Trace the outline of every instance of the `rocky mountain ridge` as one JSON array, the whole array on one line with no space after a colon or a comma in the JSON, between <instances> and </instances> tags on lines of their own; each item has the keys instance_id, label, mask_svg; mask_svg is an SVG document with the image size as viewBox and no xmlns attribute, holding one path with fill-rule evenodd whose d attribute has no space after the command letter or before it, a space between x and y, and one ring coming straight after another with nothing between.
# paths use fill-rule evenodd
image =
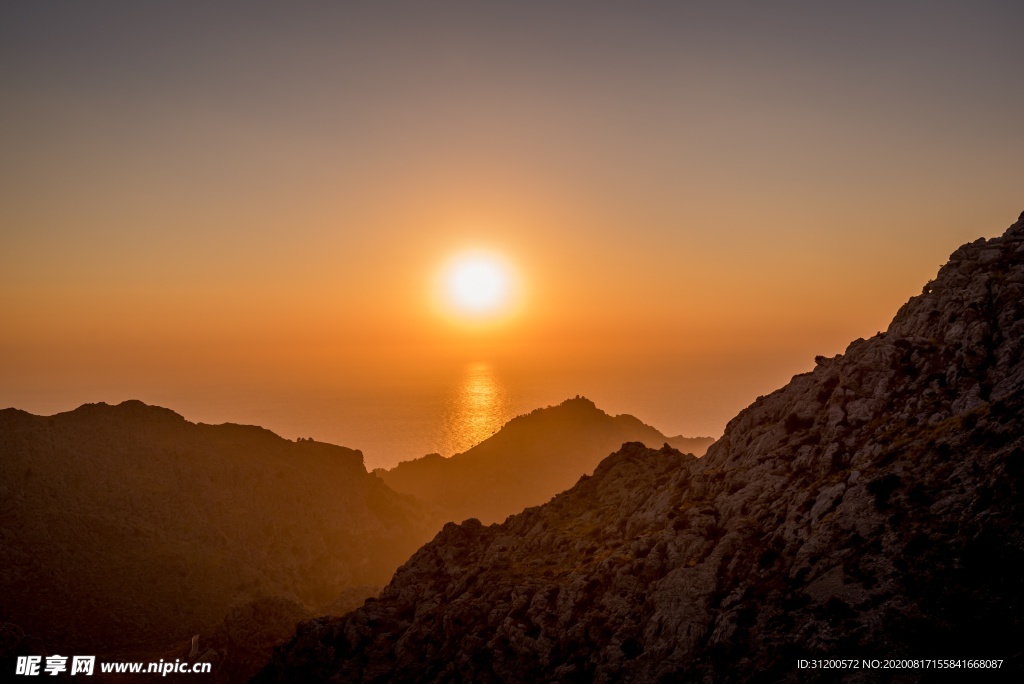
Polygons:
<instances>
[{"instance_id":1,"label":"rocky mountain ridge","mask_svg":"<svg viewBox=\"0 0 1024 684\"><path fill-rule=\"evenodd\" d=\"M556 405L538 409L510 420L496 434L465 452L446 458L434 454L402 463L390 470L374 470L395 491L411 495L443 511L452 522L474 517L486 523L501 521L527 507L540 504L573 485L581 474L590 474L602 458L625 442L635 441L656 445L669 442L702 454L713 441L709 438L668 437L631 415L608 415L587 398L578 396Z\"/></svg>"},{"instance_id":2,"label":"rocky mountain ridge","mask_svg":"<svg viewBox=\"0 0 1024 684\"><path fill-rule=\"evenodd\" d=\"M1004 674L1024 667L1024 575L1024 377L1024 214L1001 237L969 243L958 249L932 282L900 309L886 332L854 342L838 357L817 359L817 367L740 412L702 460L629 443L554 501L488 527L474 520L448 525L401 568L379 597L344 617L317 619L303 625L254 681L415 682L544 682L808 681L827 679L829 675L796 669L799 657L1002 659ZM848 681L876 681L877 672L848 671ZM926 671L900 671L905 681L922 680Z\"/></svg>"}]
</instances>

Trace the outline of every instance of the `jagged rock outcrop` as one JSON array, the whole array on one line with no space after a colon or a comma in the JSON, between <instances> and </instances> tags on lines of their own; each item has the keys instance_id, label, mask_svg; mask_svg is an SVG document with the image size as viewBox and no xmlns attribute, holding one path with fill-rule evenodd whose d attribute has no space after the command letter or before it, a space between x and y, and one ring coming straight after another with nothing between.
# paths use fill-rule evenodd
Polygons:
<instances>
[{"instance_id":1,"label":"jagged rock outcrop","mask_svg":"<svg viewBox=\"0 0 1024 684\"><path fill-rule=\"evenodd\" d=\"M93 404L47 418L12 409L0 411L0 621L10 621L58 652L100 653L161 649L200 632L204 636L236 606L266 597L284 596L307 607L326 604L350 588L383 583L442 523L409 498L395 493L366 471L359 451L307 440L292 442L256 426L192 424L172 411L131 400L116 406Z\"/></svg>"},{"instance_id":2,"label":"jagged rock outcrop","mask_svg":"<svg viewBox=\"0 0 1024 684\"><path fill-rule=\"evenodd\" d=\"M315 620L302 626L255 681L412 682L545 682L806 681L816 673L796 669L797 658L876 657L1004 659L1003 672L1021 669L1024 626L1024 299L1024 215L1002 237L963 245L924 290L901 309L885 333L852 343L843 355L819 359L816 368L740 412L702 460L628 443L569 491L500 525L450 524L396 573L378 599L343 617ZM875 673L850 671L847 680L874 681ZM919 681L928 671L903 670L904 681Z\"/></svg>"},{"instance_id":3,"label":"jagged rock outcrop","mask_svg":"<svg viewBox=\"0 0 1024 684\"><path fill-rule=\"evenodd\" d=\"M512 419L490 438L463 453L447 458L434 454L402 463L390 470L373 471L396 491L412 495L444 512L449 520L460 521L473 517L487 523L501 521L527 507L541 504L573 485L581 475L591 473L604 456L625 442L636 441L657 445L667 441L701 456L713 440L709 438L668 437L631 415L610 416L585 397L575 397L552 407L542 408Z\"/></svg>"}]
</instances>

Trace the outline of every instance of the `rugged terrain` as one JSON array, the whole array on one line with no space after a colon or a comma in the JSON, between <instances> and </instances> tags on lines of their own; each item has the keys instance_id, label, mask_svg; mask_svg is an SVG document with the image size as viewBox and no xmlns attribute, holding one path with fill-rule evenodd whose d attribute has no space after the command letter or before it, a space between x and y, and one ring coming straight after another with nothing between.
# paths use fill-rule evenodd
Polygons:
<instances>
[{"instance_id":1,"label":"rugged terrain","mask_svg":"<svg viewBox=\"0 0 1024 684\"><path fill-rule=\"evenodd\" d=\"M96 404L46 418L11 409L0 413L0 664L14 656L76 651L148 661L178 657L213 661L215 682L245 681L269 658L271 646L293 634L296 623L320 615L341 615L376 593L402 563L448 521L492 513L501 517L546 500L592 469L601 455L630 438L664 442L664 435L630 416L610 416L580 398L515 419L482 445L439 467L429 458L402 465L395 476L367 474L359 451L306 440L291 442L255 426L192 424L172 411L131 400L116 406ZM440 478L450 482L424 497L424 485ZM393 480L426 501L388 488ZM704 439L671 438L700 448Z\"/></svg>"},{"instance_id":2,"label":"rugged terrain","mask_svg":"<svg viewBox=\"0 0 1024 684\"><path fill-rule=\"evenodd\" d=\"M447 458L434 454L402 463L390 470L374 470L394 491L410 494L443 510L449 520L458 522L473 517L487 523L501 521L527 507L545 503L554 495L571 487L582 474L589 474L606 455L626 442L636 441L654 445L669 443L701 455L712 442L711 438L667 437L654 428L629 415L610 416L585 397L576 397L553 407L542 408L510 420L499 432L466 452Z\"/></svg>"},{"instance_id":3,"label":"rugged terrain","mask_svg":"<svg viewBox=\"0 0 1024 684\"><path fill-rule=\"evenodd\" d=\"M442 524L410 498L395 493L365 470L360 451L305 440L294 443L255 426L193 424L169 410L131 401L115 406L94 404L46 418L11 409L0 411L0 622L11 623L57 652L108 653L162 647L210 630L240 607L266 597L281 597L311 611L355 587L382 585L402 562Z\"/></svg>"},{"instance_id":4,"label":"rugged terrain","mask_svg":"<svg viewBox=\"0 0 1024 684\"><path fill-rule=\"evenodd\" d=\"M1024 621L1024 383L1024 215L1002 237L963 245L927 286L900 310L885 333L853 342L842 356L818 358L816 368L743 410L700 461L674 451L627 444L569 491L500 525L450 524L400 568L378 599L345 616L306 622L256 679L261 682L767 681L814 679L812 672L796 670L798 657L1002 659L1005 671L1022 669ZM903 681L924 679L925 671L902 671ZM875 682L873 674L853 671L845 678Z\"/></svg>"}]
</instances>

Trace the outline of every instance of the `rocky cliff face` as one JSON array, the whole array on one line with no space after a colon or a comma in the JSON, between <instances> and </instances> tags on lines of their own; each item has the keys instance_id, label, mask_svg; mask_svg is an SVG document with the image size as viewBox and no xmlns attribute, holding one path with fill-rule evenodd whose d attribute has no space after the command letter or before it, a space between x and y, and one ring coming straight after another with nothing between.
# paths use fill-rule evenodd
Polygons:
<instances>
[{"instance_id":1,"label":"rocky cliff face","mask_svg":"<svg viewBox=\"0 0 1024 684\"><path fill-rule=\"evenodd\" d=\"M628 443L569 491L500 525L450 524L398 571L382 595L347 616L306 622L260 675L257 681L459 681L492 682L557 681L630 682L796 680L810 673L795 668L798 657L1005 658L1004 668L1021 668L1024 625L1024 394L1024 215L1002 237L961 246L922 293L903 306L886 332L854 343L837 358L818 358L816 368L742 411L701 460ZM908 681L922 678L925 671L903 671Z\"/></svg>"},{"instance_id":2,"label":"rocky cliff face","mask_svg":"<svg viewBox=\"0 0 1024 684\"><path fill-rule=\"evenodd\" d=\"M474 517L486 523L501 521L527 507L544 503L556 494L572 486L581 474L590 474L604 456L625 442L634 441L657 445L668 441L701 455L712 442L711 438L667 437L654 428L629 415L610 416L585 397L575 397L556 406L539 409L511 420L496 434L466 452L445 459L436 454L400 464L391 470L374 471L395 491L410 494L442 511L448 520L459 521Z\"/></svg>"}]
</instances>

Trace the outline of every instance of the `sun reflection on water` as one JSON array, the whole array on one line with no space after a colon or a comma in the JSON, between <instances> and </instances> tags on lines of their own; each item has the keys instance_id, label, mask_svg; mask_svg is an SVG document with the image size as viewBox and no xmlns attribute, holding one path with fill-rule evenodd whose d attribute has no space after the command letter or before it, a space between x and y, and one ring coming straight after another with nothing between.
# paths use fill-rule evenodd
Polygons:
<instances>
[{"instance_id":1,"label":"sun reflection on water","mask_svg":"<svg viewBox=\"0 0 1024 684\"><path fill-rule=\"evenodd\" d=\"M505 386L491 364L479 362L469 365L465 368L458 384L446 404L442 430L442 453L447 456L464 451L488 438L509 419L510 400Z\"/></svg>"}]
</instances>

